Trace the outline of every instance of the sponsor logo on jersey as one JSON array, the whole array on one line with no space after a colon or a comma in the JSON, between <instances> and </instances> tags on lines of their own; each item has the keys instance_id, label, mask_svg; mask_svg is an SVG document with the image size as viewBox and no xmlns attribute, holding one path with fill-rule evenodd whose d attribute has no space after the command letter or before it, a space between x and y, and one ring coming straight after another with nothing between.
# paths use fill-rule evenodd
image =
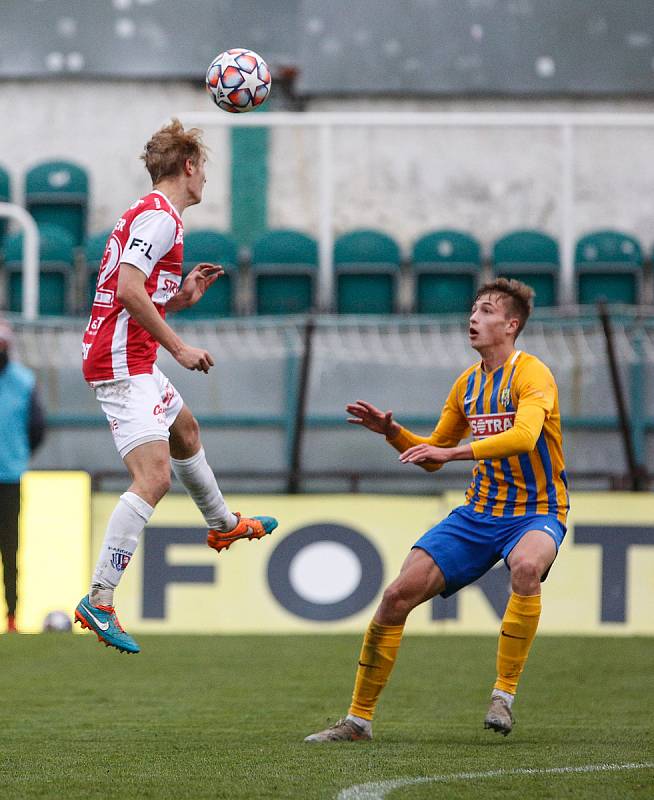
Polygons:
<instances>
[{"instance_id":1,"label":"sponsor logo on jersey","mask_svg":"<svg viewBox=\"0 0 654 800\"><path fill-rule=\"evenodd\" d=\"M112 235L107 244L97 281L97 287L99 288L106 284L116 271L119 266L122 252L122 248L119 240L116 236Z\"/></svg>"},{"instance_id":2,"label":"sponsor logo on jersey","mask_svg":"<svg viewBox=\"0 0 654 800\"><path fill-rule=\"evenodd\" d=\"M169 407L173 400L175 396L175 390L170 382L166 387L164 394L162 398L162 403L165 408Z\"/></svg>"},{"instance_id":3,"label":"sponsor logo on jersey","mask_svg":"<svg viewBox=\"0 0 654 800\"><path fill-rule=\"evenodd\" d=\"M91 317L87 326L86 331L91 335L95 335L104 321L105 317L99 316L95 317Z\"/></svg>"},{"instance_id":4,"label":"sponsor logo on jersey","mask_svg":"<svg viewBox=\"0 0 654 800\"><path fill-rule=\"evenodd\" d=\"M166 409L163 402L155 405L152 412L156 422L161 425L167 426L165 413Z\"/></svg>"},{"instance_id":5,"label":"sponsor logo on jersey","mask_svg":"<svg viewBox=\"0 0 654 800\"><path fill-rule=\"evenodd\" d=\"M184 239L183 230L182 228L178 226L178 231L175 240L175 245L182 244Z\"/></svg>"},{"instance_id":6,"label":"sponsor logo on jersey","mask_svg":"<svg viewBox=\"0 0 654 800\"><path fill-rule=\"evenodd\" d=\"M83 360L87 360L92 343L82 343L82 354Z\"/></svg>"},{"instance_id":7,"label":"sponsor logo on jersey","mask_svg":"<svg viewBox=\"0 0 654 800\"><path fill-rule=\"evenodd\" d=\"M468 416L468 421L472 434L475 439L482 439L509 430L514 426L515 412L507 412L505 413L491 414Z\"/></svg>"},{"instance_id":8,"label":"sponsor logo on jersey","mask_svg":"<svg viewBox=\"0 0 654 800\"><path fill-rule=\"evenodd\" d=\"M152 260L151 252L152 250L152 244L141 239L133 236L128 246L128 250L136 248L150 261Z\"/></svg>"},{"instance_id":9,"label":"sponsor logo on jersey","mask_svg":"<svg viewBox=\"0 0 654 800\"><path fill-rule=\"evenodd\" d=\"M127 220L123 218L120 218L116 224L113 230L115 231L122 232L127 224Z\"/></svg>"},{"instance_id":10,"label":"sponsor logo on jersey","mask_svg":"<svg viewBox=\"0 0 654 800\"><path fill-rule=\"evenodd\" d=\"M115 294L113 290L102 290L98 289L95 294L94 299L94 305L97 305L107 307L111 307L113 306Z\"/></svg>"},{"instance_id":11,"label":"sponsor logo on jersey","mask_svg":"<svg viewBox=\"0 0 654 800\"><path fill-rule=\"evenodd\" d=\"M181 275L162 270L158 275L157 286L151 297L152 301L164 305L178 292L181 281Z\"/></svg>"}]
</instances>

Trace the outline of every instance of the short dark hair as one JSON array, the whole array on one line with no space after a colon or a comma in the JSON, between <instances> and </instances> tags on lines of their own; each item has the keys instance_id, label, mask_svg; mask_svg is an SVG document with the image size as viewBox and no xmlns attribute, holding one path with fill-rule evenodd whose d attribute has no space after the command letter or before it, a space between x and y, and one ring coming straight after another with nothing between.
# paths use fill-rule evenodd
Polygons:
<instances>
[{"instance_id":1,"label":"short dark hair","mask_svg":"<svg viewBox=\"0 0 654 800\"><path fill-rule=\"evenodd\" d=\"M533 299L535 295L534 289L521 281L500 277L481 286L475 295L474 302L484 295L499 295L507 300L507 310L510 316L518 318L519 324L516 334L516 338L522 331L533 309Z\"/></svg>"},{"instance_id":2,"label":"short dark hair","mask_svg":"<svg viewBox=\"0 0 654 800\"><path fill-rule=\"evenodd\" d=\"M200 160L206 157L207 149L202 140L202 131L196 127L186 130L178 119L173 119L171 123L163 127L154 134L146 144L141 157L151 177L153 185L168 177L175 177L183 172L185 163L189 159L195 164L199 164Z\"/></svg>"}]
</instances>

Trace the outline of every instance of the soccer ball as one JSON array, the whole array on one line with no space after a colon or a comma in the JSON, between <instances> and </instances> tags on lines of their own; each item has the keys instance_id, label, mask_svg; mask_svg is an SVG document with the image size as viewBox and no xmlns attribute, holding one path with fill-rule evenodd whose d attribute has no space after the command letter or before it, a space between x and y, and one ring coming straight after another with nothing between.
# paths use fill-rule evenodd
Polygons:
<instances>
[{"instance_id":1,"label":"soccer ball","mask_svg":"<svg viewBox=\"0 0 654 800\"><path fill-rule=\"evenodd\" d=\"M43 632L70 632L72 629L71 621L68 615L64 611L56 610L48 613L44 619L43 624Z\"/></svg>"},{"instance_id":2,"label":"soccer ball","mask_svg":"<svg viewBox=\"0 0 654 800\"><path fill-rule=\"evenodd\" d=\"M271 78L268 66L258 54L251 50L240 48L233 48L218 55L209 66L206 76L206 86L215 104L220 108L231 113L240 113L249 111L263 104L270 94Z\"/></svg>"}]
</instances>

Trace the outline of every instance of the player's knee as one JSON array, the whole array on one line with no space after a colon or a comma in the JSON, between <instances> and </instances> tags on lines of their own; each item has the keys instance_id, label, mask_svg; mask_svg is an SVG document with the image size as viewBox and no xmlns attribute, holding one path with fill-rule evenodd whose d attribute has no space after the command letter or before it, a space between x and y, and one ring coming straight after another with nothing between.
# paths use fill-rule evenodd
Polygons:
<instances>
[{"instance_id":1,"label":"player's knee","mask_svg":"<svg viewBox=\"0 0 654 800\"><path fill-rule=\"evenodd\" d=\"M188 419L182 427L174 431L174 436L171 436L171 454L175 457L189 457L188 454L194 454L198 451L200 444L200 429L196 418L190 415Z\"/></svg>"},{"instance_id":2,"label":"player's knee","mask_svg":"<svg viewBox=\"0 0 654 800\"><path fill-rule=\"evenodd\" d=\"M159 499L163 498L170 489L171 487L171 476L170 469L166 466L162 465L159 469L153 471L149 481L151 492Z\"/></svg>"},{"instance_id":3,"label":"player's knee","mask_svg":"<svg viewBox=\"0 0 654 800\"><path fill-rule=\"evenodd\" d=\"M383 595L381 605L381 610L384 615L389 615L393 617L406 615L411 610L409 605L401 590L401 588L397 583L393 583L386 588Z\"/></svg>"},{"instance_id":4,"label":"player's knee","mask_svg":"<svg viewBox=\"0 0 654 800\"><path fill-rule=\"evenodd\" d=\"M540 583L541 571L540 565L533 559L527 557L523 557L515 560L511 565L512 587L520 593L521 588L532 588Z\"/></svg>"}]
</instances>

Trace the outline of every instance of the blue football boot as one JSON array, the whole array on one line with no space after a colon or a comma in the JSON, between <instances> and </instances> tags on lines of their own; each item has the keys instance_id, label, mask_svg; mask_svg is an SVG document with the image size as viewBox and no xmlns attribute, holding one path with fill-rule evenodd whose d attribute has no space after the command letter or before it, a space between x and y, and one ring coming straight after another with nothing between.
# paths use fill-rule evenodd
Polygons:
<instances>
[{"instance_id":1,"label":"blue football boot","mask_svg":"<svg viewBox=\"0 0 654 800\"><path fill-rule=\"evenodd\" d=\"M98 640L102 642L108 647L114 647L122 653L140 653L140 646L124 631L117 618L115 610L112 606L93 606L86 594L79 603L75 611L75 622L79 622L84 629L88 629L96 633Z\"/></svg>"}]
</instances>

